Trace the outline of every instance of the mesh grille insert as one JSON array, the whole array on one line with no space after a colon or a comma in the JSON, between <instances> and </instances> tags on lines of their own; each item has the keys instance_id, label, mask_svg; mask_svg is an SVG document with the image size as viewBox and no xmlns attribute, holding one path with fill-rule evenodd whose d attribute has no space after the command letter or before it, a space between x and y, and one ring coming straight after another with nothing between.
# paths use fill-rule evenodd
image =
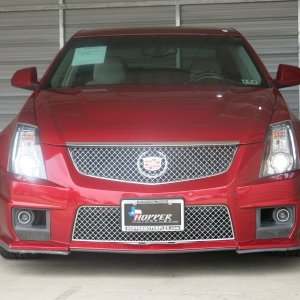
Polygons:
<instances>
[{"instance_id":1,"label":"mesh grille insert","mask_svg":"<svg viewBox=\"0 0 300 300\"><path fill-rule=\"evenodd\" d=\"M208 177L222 174L228 170L232 162L238 146L236 145L194 145L172 146L124 146L98 145L96 146L69 146L68 149L76 169L83 175L110 180L134 183L147 184L158 184L185 181Z\"/></svg>"},{"instance_id":2,"label":"mesh grille insert","mask_svg":"<svg viewBox=\"0 0 300 300\"><path fill-rule=\"evenodd\" d=\"M231 219L227 206L223 205L205 205L201 206L185 206L185 227L184 231L178 232L171 231L167 232L123 232L121 229L121 211L119 207L85 206L79 208L75 222L72 240L77 241L122 242L177 242L219 240L232 240L234 236Z\"/></svg>"}]
</instances>

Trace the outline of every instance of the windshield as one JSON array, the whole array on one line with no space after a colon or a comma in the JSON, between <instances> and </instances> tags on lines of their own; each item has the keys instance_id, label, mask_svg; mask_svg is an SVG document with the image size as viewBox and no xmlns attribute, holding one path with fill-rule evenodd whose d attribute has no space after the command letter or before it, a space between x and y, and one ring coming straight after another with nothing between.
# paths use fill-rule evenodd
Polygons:
<instances>
[{"instance_id":1,"label":"windshield","mask_svg":"<svg viewBox=\"0 0 300 300\"><path fill-rule=\"evenodd\" d=\"M165 84L186 85L217 84L242 86L267 87L267 83L249 55L240 38L231 36L187 35L158 35L134 36L110 36L91 38L83 38L74 40L57 65L44 87L49 88L89 87L101 85L142 85L153 84L160 85Z\"/></svg>"}]
</instances>

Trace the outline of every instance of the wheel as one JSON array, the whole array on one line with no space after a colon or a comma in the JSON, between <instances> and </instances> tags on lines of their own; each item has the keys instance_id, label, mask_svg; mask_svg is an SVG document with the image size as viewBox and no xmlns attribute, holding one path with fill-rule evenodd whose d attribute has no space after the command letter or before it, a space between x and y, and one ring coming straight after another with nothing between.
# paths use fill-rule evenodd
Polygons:
<instances>
[{"instance_id":1,"label":"wheel","mask_svg":"<svg viewBox=\"0 0 300 300\"><path fill-rule=\"evenodd\" d=\"M275 256L288 257L295 257L300 256L300 250L290 250L288 251L281 251L271 252L271 254Z\"/></svg>"},{"instance_id":2,"label":"wheel","mask_svg":"<svg viewBox=\"0 0 300 300\"><path fill-rule=\"evenodd\" d=\"M6 251L4 248L0 247L0 254L3 258L8 259L32 259L40 257L40 254L28 253L15 253Z\"/></svg>"}]
</instances>

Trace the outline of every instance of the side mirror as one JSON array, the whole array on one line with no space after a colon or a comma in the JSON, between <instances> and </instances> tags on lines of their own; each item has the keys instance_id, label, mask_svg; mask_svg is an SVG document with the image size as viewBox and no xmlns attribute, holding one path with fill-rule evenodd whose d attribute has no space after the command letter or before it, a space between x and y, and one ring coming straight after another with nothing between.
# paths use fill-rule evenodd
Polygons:
<instances>
[{"instance_id":1,"label":"side mirror","mask_svg":"<svg viewBox=\"0 0 300 300\"><path fill-rule=\"evenodd\" d=\"M11 81L11 85L15 87L31 90L34 90L38 83L37 75L37 71L36 67L30 67L32 68L27 68L16 71L12 77Z\"/></svg>"},{"instance_id":2,"label":"side mirror","mask_svg":"<svg viewBox=\"0 0 300 300\"><path fill-rule=\"evenodd\" d=\"M275 82L278 88L291 87L289 86L299 85L300 83L300 68L294 66L282 64L280 64L278 68L277 74Z\"/></svg>"}]
</instances>

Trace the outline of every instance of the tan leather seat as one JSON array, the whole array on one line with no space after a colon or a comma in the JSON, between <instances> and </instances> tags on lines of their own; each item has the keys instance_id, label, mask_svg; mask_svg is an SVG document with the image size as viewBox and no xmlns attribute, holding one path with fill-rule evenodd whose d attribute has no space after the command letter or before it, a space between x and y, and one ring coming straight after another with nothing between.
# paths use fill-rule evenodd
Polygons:
<instances>
[{"instance_id":1,"label":"tan leather seat","mask_svg":"<svg viewBox=\"0 0 300 300\"><path fill-rule=\"evenodd\" d=\"M94 67L93 77L93 81L92 81L88 83L89 85L98 84L120 84L124 82L126 78L125 68L123 63L120 58L116 57L107 57L104 62L105 63L97 64Z\"/></svg>"}]
</instances>

